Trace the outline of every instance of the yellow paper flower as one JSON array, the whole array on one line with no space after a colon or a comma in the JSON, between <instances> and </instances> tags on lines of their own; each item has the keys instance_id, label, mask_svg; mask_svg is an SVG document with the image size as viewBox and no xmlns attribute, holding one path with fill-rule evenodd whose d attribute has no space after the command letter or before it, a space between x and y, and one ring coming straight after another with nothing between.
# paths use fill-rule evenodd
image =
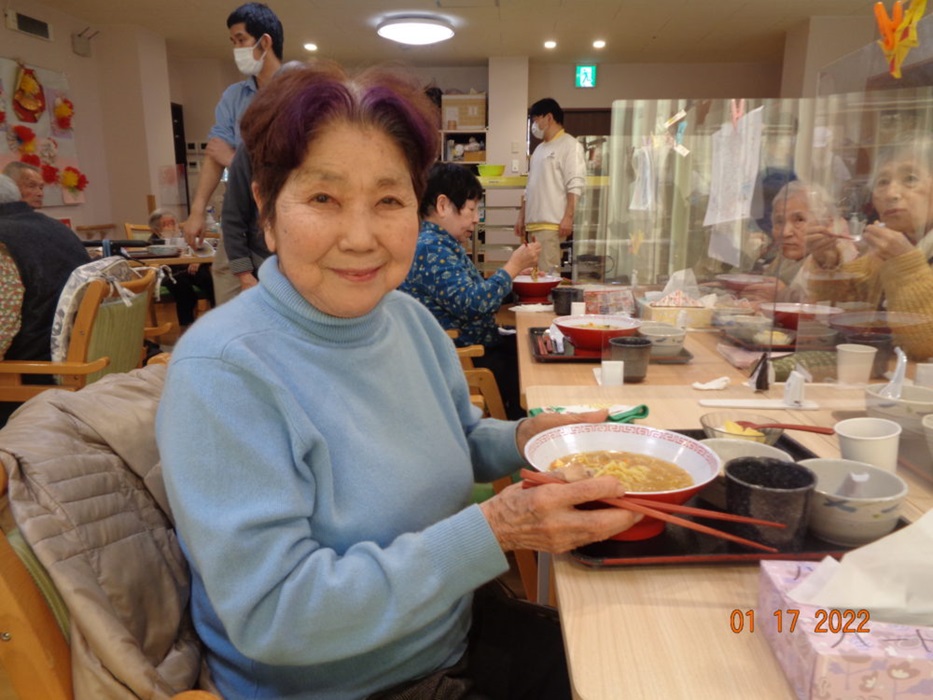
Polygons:
<instances>
[{"instance_id":1,"label":"yellow paper flower","mask_svg":"<svg viewBox=\"0 0 933 700\"><path fill-rule=\"evenodd\" d=\"M79 173L72 169L66 168L61 175L61 182L62 186L72 190L77 187Z\"/></svg>"},{"instance_id":2,"label":"yellow paper flower","mask_svg":"<svg viewBox=\"0 0 933 700\"><path fill-rule=\"evenodd\" d=\"M33 95L39 92L39 86L36 80L28 73L24 73L20 82L20 88L27 94Z\"/></svg>"}]
</instances>

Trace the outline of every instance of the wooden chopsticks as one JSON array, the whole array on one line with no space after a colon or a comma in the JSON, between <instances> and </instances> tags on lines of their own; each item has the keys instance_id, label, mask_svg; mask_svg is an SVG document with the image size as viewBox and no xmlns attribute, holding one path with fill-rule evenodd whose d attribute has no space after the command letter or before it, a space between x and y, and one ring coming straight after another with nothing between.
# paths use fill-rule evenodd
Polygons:
<instances>
[{"instance_id":1,"label":"wooden chopsticks","mask_svg":"<svg viewBox=\"0 0 933 700\"><path fill-rule=\"evenodd\" d=\"M785 524L722 512L625 496L621 498L613 498L599 499L600 503L623 508L706 534L731 541L764 551L774 553L779 551L775 548L685 519L669 514L674 512L714 519L785 528ZM520 473L523 480L523 487L528 488L545 484L567 484L565 480L554 475L523 468Z\"/></svg>"}]
</instances>

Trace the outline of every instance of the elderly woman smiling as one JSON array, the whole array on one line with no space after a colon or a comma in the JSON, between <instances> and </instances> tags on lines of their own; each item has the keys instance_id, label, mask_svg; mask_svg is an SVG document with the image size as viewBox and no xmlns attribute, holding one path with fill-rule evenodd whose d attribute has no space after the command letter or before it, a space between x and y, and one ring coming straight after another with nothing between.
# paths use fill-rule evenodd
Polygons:
<instances>
[{"instance_id":1,"label":"elderly woman smiling","mask_svg":"<svg viewBox=\"0 0 933 700\"><path fill-rule=\"evenodd\" d=\"M241 122L270 257L259 270L259 284L198 322L176 347L158 417L157 432L169 498L192 577L192 610L214 680L225 698L568 697L569 693L558 628L541 631L543 613L510 607L502 638L484 605L500 605L485 585L507 570L506 552L517 548L560 552L628 528L637 517L621 509L577 510L577 504L623 493L612 477L528 490L513 486L480 505L471 505L472 483L499 478L522 466L522 447L535 432L572 420L553 415L512 422L483 419L473 406L453 344L426 308L394 288L404 279L413 258L419 228L418 203L437 150L436 116L419 87L392 73L371 70L351 79L335 66L319 64L282 74L258 94Z\"/></svg>"},{"instance_id":2,"label":"elderly woman smiling","mask_svg":"<svg viewBox=\"0 0 933 700\"><path fill-rule=\"evenodd\" d=\"M879 151L873 178L871 199L880 221L864 227L862 244L866 252L854 261L841 265L843 271L854 274L854 280L845 284L837 283L816 291L817 298L843 300L858 299L894 312L907 312L914 321L895 327L895 340L915 359L925 359L933 355L933 240L933 136L926 133L904 134L895 144ZM819 233L807 239L814 258L823 269L834 269L840 266L840 241Z\"/></svg>"}]
</instances>

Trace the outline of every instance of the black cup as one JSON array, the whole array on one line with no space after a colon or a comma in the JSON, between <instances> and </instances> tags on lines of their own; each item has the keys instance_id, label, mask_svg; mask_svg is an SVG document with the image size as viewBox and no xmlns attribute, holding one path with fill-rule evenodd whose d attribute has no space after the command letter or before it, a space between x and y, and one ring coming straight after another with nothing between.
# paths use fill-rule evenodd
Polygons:
<instances>
[{"instance_id":1,"label":"black cup","mask_svg":"<svg viewBox=\"0 0 933 700\"><path fill-rule=\"evenodd\" d=\"M550 293L554 304L554 311L557 316L565 316L571 314L571 303L575 301L583 301L583 289L572 287L562 287L558 286L553 288Z\"/></svg>"},{"instance_id":2,"label":"black cup","mask_svg":"<svg viewBox=\"0 0 933 700\"><path fill-rule=\"evenodd\" d=\"M643 381L647 372L652 346L652 342L649 338L630 336L609 338L610 350L610 359L624 361L623 378L625 383L635 383Z\"/></svg>"},{"instance_id":3,"label":"black cup","mask_svg":"<svg viewBox=\"0 0 933 700\"><path fill-rule=\"evenodd\" d=\"M772 458L754 457L742 457L728 461L724 468L726 484L726 498L727 510L732 513L786 524L785 528L739 523L735 523L733 530L738 535L784 551L797 551L802 548L807 530L810 499L816 484L816 475L809 469L796 463Z\"/></svg>"}]
</instances>

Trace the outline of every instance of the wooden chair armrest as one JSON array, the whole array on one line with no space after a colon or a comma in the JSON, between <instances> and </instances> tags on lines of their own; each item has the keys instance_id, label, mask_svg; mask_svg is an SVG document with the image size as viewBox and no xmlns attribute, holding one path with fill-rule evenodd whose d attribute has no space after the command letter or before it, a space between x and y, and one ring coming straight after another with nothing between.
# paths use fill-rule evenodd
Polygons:
<instances>
[{"instance_id":1,"label":"wooden chair armrest","mask_svg":"<svg viewBox=\"0 0 933 700\"><path fill-rule=\"evenodd\" d=\"M172 328L174 324L171 321L167 321L159 325L145 327L144 332L145 338L154 338L159 337L169 332Z\"/></svg>"},{"instance_id":2,"label":"wooden chair armrest","mask_svg":"<svg viewBox=\"0 0 933 700\"><path fill-rule=\"evenodd\" d=\"M8 360L0 361L0 375L20 374L41 375L87 375L104 369L110 362L109 357L104 357L88 362L78 362L70 361L58 362L42 361Z\"/></svg>"},{"instance_id":3,"label":"wooden chair armrest","mask_svg":"<svg viewBox=\"0 0 933 700\"><path fill-rule=\"evenodd\" d=\"M220 697L210 692L201 690L189 690L173 695L173 700L222 700Z\"/></svg>"}]
</instances>

